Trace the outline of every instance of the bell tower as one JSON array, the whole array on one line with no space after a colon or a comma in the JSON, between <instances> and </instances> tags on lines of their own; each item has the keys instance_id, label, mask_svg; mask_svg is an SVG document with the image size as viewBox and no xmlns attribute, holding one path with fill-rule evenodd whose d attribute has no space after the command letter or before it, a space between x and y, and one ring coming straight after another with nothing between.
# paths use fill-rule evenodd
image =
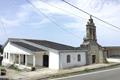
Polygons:
<instances>
[{"instance_id":1,"label":"bell tower","mask_svg":"<svg viewBox=\"0 0 120 80\"><path fill-rule=\"evenodd\" d=\"M104 63L106 60L103 53L103 49L102 46L97 43L96 32L96 27L93 21L92 16L90 16L90 18L87 23L86 26L86 36L83 41L83 42L80 46L81 48L87 50L86 55L87 60L86 58L87 61L85 62L88 64L100 63Z\"/></svg>"},{"instance_id":2,"label":"bell tower","mask_svg":"<svg viewBox=\"0 0 120 80\"><path fill-rule=\"evenodd\" d=\"M96 36L96 27L93 21L92 16L90 16L90 18L87 23L86 28L86 41L97 41Z\"/></svg>"}]
</instances>

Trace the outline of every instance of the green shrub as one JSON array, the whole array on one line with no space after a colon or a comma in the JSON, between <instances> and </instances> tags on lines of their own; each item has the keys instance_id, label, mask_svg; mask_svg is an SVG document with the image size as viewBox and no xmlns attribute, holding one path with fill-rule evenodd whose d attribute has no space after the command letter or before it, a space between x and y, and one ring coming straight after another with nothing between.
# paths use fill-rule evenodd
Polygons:
<instances>
[{"instance_id":1,"label":"green shrub","mask_svg":"<svg viewBox=\"0 0 120 80\"><path fill-rule=\"evenodd\" d=\"M19 71L21 70L18 68L19 67L14 64L10 65L12 66L9 66L10 69L13 69Z\"/></svg>"},{"instance_id":2,"label":"green shrub","mask_svg":"<svg viewBox=\"0 0 120 80\"><path fill-rule=\"evenodd\" d=\"M84 69L85 72L89 72L89 69L87 68Z\"/></svg>"}]
</instances>

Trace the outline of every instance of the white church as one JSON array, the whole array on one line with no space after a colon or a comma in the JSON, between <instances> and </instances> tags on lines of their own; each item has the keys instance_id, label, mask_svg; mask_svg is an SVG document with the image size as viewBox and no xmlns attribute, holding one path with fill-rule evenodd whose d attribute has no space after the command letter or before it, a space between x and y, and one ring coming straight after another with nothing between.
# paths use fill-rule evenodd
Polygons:
<instances>
[{"instance_id":1,"label":"white church","mask_svg":"<svg viewBox=\"0 0 120 80\"><path fill-rule=\"evenodd\" d=\"M90 16L90 18L87 23L86 28L86 37L80 47L74 47L58 43L50 41L44 40L39 40L27 39L9 38L5 44L4 45L3 58L2 65L4 65L5 66L14 64L18 66L27 67L29 68L33 67L37 68L38 67L47 67L50 69L63 69L73 67L79 67L84 65L88 65L96 63L102 63L106 62L106 55L103 53L108 49L104 50L104 49L102 46L97 43L96 32L96 27L94 23L92 18Z\"/></svg>"}]
</instances>

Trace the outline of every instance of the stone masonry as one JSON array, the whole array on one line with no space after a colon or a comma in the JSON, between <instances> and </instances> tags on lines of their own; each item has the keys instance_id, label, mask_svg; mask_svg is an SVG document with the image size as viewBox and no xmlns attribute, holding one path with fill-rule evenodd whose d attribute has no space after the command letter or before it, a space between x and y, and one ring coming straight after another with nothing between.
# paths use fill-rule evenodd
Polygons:
<instances>
[{"instance_id":1,"label":"stone masonry","mask_svg":"<svg viewBox=\"0 0 120 80\"><path fill-rule=\"evenodd\" d=\"M96 32L96 27L91 16L90 17L90 18L88 22L87 21L86 30L86 37L84 39L83 43L81 44L81 48L86 49L87 49L87 53L85 54L87 54L86 58L87 60L87 64L102 63L106 62L106 61L105 57L103 53L103 49L102 46L101 46L97 43Z\"/></svg>"}]
</instances>

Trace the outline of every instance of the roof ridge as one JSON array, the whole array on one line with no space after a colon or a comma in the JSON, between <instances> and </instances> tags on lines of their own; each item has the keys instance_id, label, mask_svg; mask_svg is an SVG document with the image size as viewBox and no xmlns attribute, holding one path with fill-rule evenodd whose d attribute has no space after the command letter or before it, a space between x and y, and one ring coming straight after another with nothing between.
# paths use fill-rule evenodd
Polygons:
<instances>
[{"instance_id":1,"label":"roof ridge","mask_svg":"<svg viewBox=\"0 0 120 80\"><path fill-rule=\"evenodd\" d=\"M40 41L44 41L53 43L62 45L71 47L75 48L77 47L73 47L73 46L61 43L59 43L47 40L43 40L35 39L31 39L19 38L8 38L8 40L12 41L16 41L20 40L18 41L23 40L31 40Z\"/></svg>"},{"instance_id":2,"label":"roof ridge","mask_svg":"<svg viewBox=\"0 0 120 80\"><path fill-rule=\"evenodd\" d=\"M61 43L53 42L54 41L43 40L45 41L53 43L62 45L66 46L73 47L73 46Z\"/></svg>"},{"instance_id":3,"label":"roof ridge","mask_svg":"<svg viewBox=\"0 0 120 80\"><path fill-rule=\"evenodd\" d=\"M21 42L27 44L29 43L23 42L25 41L32 42L36 44L44 46L50 48L58 50L75 50L81 47L76 47L69 45L61 43L59 43L47 40L43 40L33 39L29 39L15 38L10 38L8 39L12 42ZM36 47L37 46L31 45L32 46ZM29 44L29 45L30 45L31 44Z\"/></svg>"}]
</instances>

